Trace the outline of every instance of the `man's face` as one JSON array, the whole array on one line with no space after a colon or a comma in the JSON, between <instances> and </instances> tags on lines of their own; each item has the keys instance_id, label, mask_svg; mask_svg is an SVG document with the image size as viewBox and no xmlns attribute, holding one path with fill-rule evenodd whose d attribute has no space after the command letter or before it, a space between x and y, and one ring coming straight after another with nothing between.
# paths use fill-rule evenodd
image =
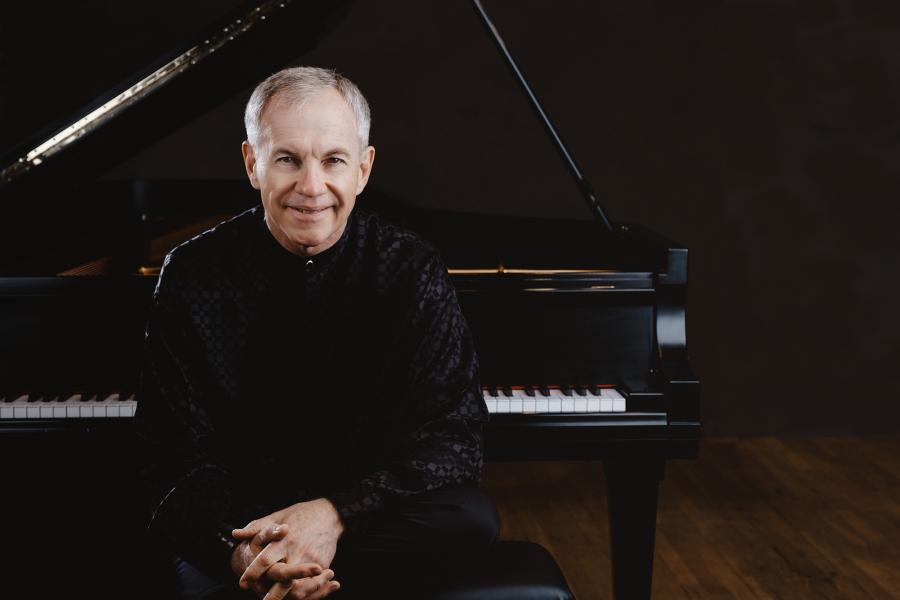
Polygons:
<instances>
[{"instance_id":1,"label":"man's face","mask_svg":"<svg viewBox=\"0 0 900 600\"><path fill-rule=\"evenodd\" d=\"M268 103L261 117L259 136L255 147L245 141L242 147L246 169L253 187L260 190L268 228L279 243L292 253L305 256L317 254L333 245L342 235L356 198L366 185L374 159L374 148L370 146L361 151L354 113L338 91L328 89L314 95L301 104L293 104L276 94Z\"/></svg>"}]
</instances>

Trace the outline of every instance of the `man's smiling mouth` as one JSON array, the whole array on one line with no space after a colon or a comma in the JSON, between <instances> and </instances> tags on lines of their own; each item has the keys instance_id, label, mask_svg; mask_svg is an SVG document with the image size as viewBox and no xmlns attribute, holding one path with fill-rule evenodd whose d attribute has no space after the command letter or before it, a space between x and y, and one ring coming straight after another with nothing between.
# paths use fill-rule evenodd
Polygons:
<instances>
[{"instance_id":1,"label":"man's smiling mouth","mask_svg":"<svg viewBox=\"0 0 900 600\"><path fill-rule=\"evenodd\" d=\"M293 210L302 214L316 214L322 212L331 208L331 206L328 206L320 208L306 208L289 206L289 208Z\"/></svg>"}]
</instances>

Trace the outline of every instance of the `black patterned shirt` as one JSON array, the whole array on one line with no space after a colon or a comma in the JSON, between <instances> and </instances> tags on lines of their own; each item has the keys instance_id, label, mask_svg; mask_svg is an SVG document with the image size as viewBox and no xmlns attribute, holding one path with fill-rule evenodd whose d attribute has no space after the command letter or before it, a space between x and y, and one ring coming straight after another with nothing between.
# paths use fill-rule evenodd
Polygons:
<instances>
[{"instance_id":1,"label":"black patterned shirt","mask_svg":"<svg viewBox=\"0 0 900 600\"><path fill-rule=\"evenodd\" d=\"M267 229L261 205L177 247L166 258L153 301L147 329L144 372L136 422L149 450L145 475L154 498L150 531L185 559L206 570L224 574L231 548L230 529L299 501L324 497L334 502L348 531L362 530L380 509L405 497L458 484L478 483L482 467L482 430L487 414L478 383L476 352L445 267L435 249L416 236L357 208L336 245L309 259L292 254L279 245Z\"/></svg>"}]
</instances>

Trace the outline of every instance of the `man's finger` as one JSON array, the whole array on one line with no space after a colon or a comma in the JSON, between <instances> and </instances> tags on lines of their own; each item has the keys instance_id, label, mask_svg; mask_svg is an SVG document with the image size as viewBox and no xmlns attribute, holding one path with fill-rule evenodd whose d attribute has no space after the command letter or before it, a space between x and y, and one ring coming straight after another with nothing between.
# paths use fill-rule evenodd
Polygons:
<instances>
[{"instance_id":1,"label":"man's finger","mask_svg":"<svg viewBox=\"0 0 900 600\"><path fill-rule=\"evenodd\" d=\"M335 580L331 580L324 585L320 587L319 591L316 592L309 596L308 596L307 600L318 600L327 596L336 591L341 587L339 582Z\"/></svg>"},{"instance_id":2,"label":"man's finger","mask_svg":"<svg viewBox=\"0 0 900 600\"><path fill-rule=\"evenodd\" d=\"M244 589L248 589L250 583L256 581L272 566L284 558L284 551L277 545L267 545L253 560L243 573L239 580L239 586Z\"/></svg>"},{"instance_id":3,"label":"man's finger","mask_svg":"<svg viewBox=\"0 0 900 600\"><path fill-rule=\"evenodd\" d=\"M232 536L240 540L253 538L258 533L262 527L258 521L254 520L251 521L245 526L241 528L236 528L232 530Z\"/></svg>"},{"instance_id":4,"label":"man's finger","mask_svg":"<svg viewBox=\"0 0 900 600\"><path fill-rule=\"evenodd\" d=\"M294 580L290 593L291 600L306 600L323 597L321 594L326 594L331 593L329 585L334 576L334 572L330 569L326 569L319 575L314 577Z\"/></svg>"},{"instance_id":5,"label":"man's finger","mask_svg":"<svg viewBox=\"0 0 900 600\"><path fill-rule=\"evenodd\" d=\"M287 525L281 524L272 524L262 529L254 536L251 543L252 543L259 547L263 547L269 543L275 541L282 539L287 534L289 529Z\"/></svg>"},{"instance_id":6,"label":"man's finger","mask_svg":"<svg viewBox=\"0 0 900 600\"><path fill-rule=\"evenodd\" d=\"M292 590L292 582L288 581L289 582L277 582L273 584L263 598L263 600L282 600Z\"/></svg>"},{"instance_id":7,"label":"man's finger","mask_svg":"<svg viewBox=\"0 0 900 600\"><path fill-rule=\"evenodd\" d=\"M251 588L258 598L263 598L268 592L272 584L264 578L263 579L251 582Z\"/></svg>"},{"instance_id":8,"label":"man's finger","mask_svg":"<svg viewBox=\"0 0 900 600\"><path fill-rule=\"evenodd\" d=\"M320 575L323 571L322 567L315 563L296 563L292 564L280 562L267 569L266 576L272 580L282 582L287 582L293 579L312 577Z\"/></svg>"}]
</instances>

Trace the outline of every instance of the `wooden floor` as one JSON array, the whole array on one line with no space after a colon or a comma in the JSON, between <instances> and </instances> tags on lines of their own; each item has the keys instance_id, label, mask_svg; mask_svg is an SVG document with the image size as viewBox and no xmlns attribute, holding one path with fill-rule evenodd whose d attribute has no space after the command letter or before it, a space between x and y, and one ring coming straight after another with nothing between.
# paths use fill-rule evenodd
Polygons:
<instances>
[{"instance_id":1,"label":"wooden floor","mask_svg":"<svg viewBox=\"0 0 900 600\"><path fill-rule=\"evenodd\" d=\"M698 460L670 462L661 487L653 587L655 599L781 598L790 599L872 598L900 600L900 439L753 439L705 441ZM543 544L555 555L579 600L611 599L605 489L600 462L556 462L552 463L490 463L486 469L485 486L497 504L503 523L503 539L529 539Z\"/></svg>"}]
</instances>

